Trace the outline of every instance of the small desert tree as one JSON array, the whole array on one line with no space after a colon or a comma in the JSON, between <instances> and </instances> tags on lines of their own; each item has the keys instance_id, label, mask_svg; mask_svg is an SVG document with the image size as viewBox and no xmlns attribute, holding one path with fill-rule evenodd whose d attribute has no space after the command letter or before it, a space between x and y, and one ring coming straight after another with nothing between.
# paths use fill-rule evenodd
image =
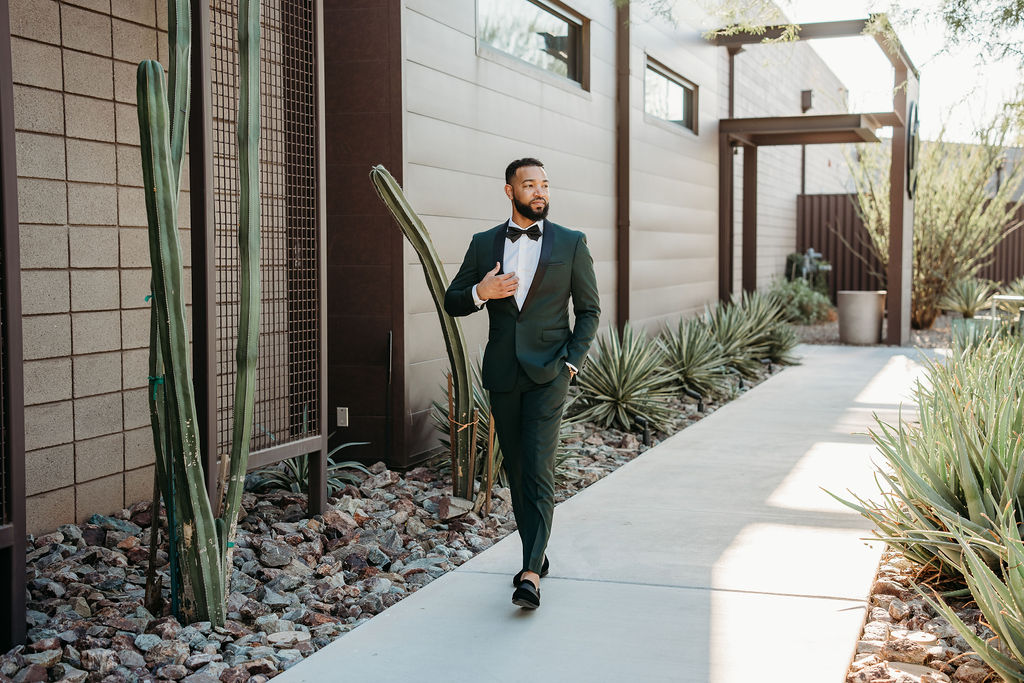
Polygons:
<instances>
[{"instance_id":1,"label":"small desert tree","mask_svg":"<svg viewBox=\"0 0 1024 683\"><path fill-rule=\"evenodd\" d=\"M911 324L914 329L929 329L939 312L939 302L953 284L976 273L991 260L994 248L1008 232L1019 227L1015 216L1021 200L1015 199L1024 179L1024 160L1009 152L1020 142L1017 120L1008 104L1002 114L979 130L974 143L945 142L943 132L935 141L922 143L918 163L918 179L915 197L914 219ZM855 205L868 233L872 249L884 267L888 266L890 187L889 183L890 145L858 145L856 158L851 154L847 160L857 194Z\"/></svg>"}]
</instances>

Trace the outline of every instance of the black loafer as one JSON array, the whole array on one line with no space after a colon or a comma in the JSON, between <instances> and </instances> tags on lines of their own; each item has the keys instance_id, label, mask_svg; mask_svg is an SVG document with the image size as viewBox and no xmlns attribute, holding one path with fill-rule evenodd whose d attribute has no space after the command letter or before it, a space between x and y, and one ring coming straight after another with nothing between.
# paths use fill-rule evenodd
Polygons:
<instances>
[{"instance_id":1,"label":"black loafer","mask_svg":"<svg viewBox=\"0 0 1024 683\"><path fill-rule=\"evenodd\" d=\"M542 577L546 576L549 572L549 563L548 559L545 554L544 560L541 571L539 575ZM513 586L518 586L522 580L522 574L528 570L524 569L516 573L513 578L512 583Z\"/></svg>"},{"instance_id":2,"label":"black loafer","mask_svg":"<svg viewBox=\"0 0 1024 683\"><path fill-rule=\"evenodd\" d=\"M540 603L540 589L534 586L532 581L525 580L520 582L513 594L512 599L513 603L518 606L527 609L535 609L539 607Z\"/></svg>"}]
</instances>

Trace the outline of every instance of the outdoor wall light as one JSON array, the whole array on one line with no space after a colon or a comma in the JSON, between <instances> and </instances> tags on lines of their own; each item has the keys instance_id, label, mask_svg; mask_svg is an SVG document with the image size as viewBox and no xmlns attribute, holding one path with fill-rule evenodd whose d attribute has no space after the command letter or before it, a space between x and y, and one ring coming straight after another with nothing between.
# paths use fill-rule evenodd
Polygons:
<instances>
[{"instance_id":1,"label":"outdoor wall light","mask_svg":"<svg viewBox=\"0 0 1024 683\"><path fill-rule=\"evenodd\" d=\"M812 108L812 101L813 89L801 90L801 107L802 113L805 113Z\"/></svg>"}]
</instances>

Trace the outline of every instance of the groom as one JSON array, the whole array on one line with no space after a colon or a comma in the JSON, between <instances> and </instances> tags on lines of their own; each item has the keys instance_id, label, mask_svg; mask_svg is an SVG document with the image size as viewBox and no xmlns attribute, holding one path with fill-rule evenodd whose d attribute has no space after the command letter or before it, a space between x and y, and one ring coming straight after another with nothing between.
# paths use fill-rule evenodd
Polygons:
<instances>
[{"instance_id":1,"label":"groom","mask_svg":"<svg viewBox=\"0 0 1024 683\"><path fill-rule=\"evenodd\" d=\"M511 202L512 214L508 221L473 236L462 265L445 293L445 309L451 316L463 316L488 307L489 331L482 367L483 387L488 390L504 467L509 480L514 513L523 546L523 569L514 577L513 603L531 610L540 605L539 579L549 571L545 551L550 534L554 504L554 463L565 397L570 380L581 368L599 324L600 310L596 278L585 235L546 220L549 208L548 178L540 160L526 157L507 165L504 192ZM576 324L570 329L568 306L571 297Z\"/></svg>"}]
</instances>

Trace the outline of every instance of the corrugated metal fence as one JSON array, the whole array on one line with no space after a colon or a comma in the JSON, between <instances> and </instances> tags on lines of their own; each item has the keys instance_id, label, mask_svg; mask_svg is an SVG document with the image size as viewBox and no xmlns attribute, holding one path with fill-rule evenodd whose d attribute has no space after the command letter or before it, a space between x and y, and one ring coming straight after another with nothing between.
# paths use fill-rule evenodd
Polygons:
<instances>
[{"instance_id":1,"label":"corrugated metal fence","mask_svg":"<svg viewBox=\"0 0 1024 683\"><path fill-rule=\"evenodd\" d=\"M867 232L855 209L855 194L824 194L820 195L797 195L797 250L802 252L811 247L822 253L827 261L833 265L829 280L831 296L834 302L837 290L862 290L881 289L884 275L879 261L873 254ZM1024 229L1012 231L996 248L992 263L979 271L979 276L1001 282L1008 282L1024 275ZM1016 220L1024 220L1024 208L1016 216Z\"/></svg>"}]
</instances>

